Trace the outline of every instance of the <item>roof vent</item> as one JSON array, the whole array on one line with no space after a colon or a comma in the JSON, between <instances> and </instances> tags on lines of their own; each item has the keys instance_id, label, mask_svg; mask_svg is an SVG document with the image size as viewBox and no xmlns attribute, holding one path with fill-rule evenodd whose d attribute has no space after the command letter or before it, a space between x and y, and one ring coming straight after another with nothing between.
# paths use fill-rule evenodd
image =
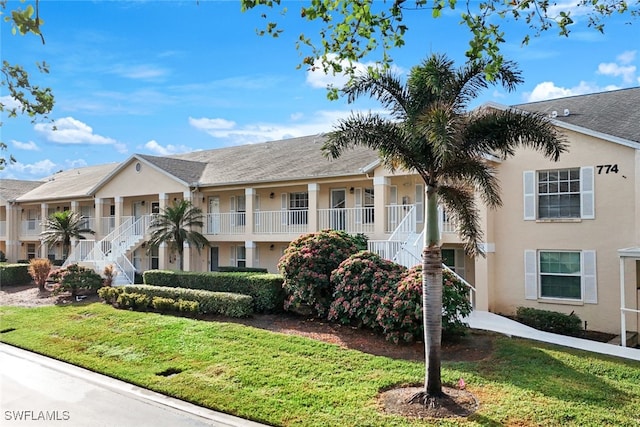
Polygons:
<instances>
[{"instance_id":1,"label":"roof vent","mask_svg":"<svg viewBox=\"0 0 640 427\"><path fill-rule=\"evenodd\" d=\"M565 108L564 111L564 115L565 117L570 115L570 110L567 108Z\"/></svg>"},{"instance_id":2,"label":"roof vent","mask_svg":"<svg viewBox=\"0 0 640 427\"><path fill-rule=\"evenodd\" d=\"M551 112L550 117L552 118L556 118L558 115L557 110L556 112L555 110Z\"/></svg>"}]
</instances>

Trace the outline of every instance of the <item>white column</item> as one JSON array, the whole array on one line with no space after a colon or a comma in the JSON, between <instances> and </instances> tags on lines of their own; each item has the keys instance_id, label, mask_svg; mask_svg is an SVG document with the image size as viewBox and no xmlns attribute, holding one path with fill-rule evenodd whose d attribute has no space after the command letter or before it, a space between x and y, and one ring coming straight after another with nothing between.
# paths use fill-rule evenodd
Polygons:
<instances>
[{"instance_id":1,"label":"white column","mask_svg":"<svg viewBox=\"0 0 640 427\"><path fill-rule=\"evenodd\" d=\"M115 228L118 228L121 224L124 211L124 201L122 196L116 196L114 200L115 212Z\"/></svg>"},{"instance_id":2,"label":"white column","mask_svg":"<svg viewBox=\"0 0 640 427\"><path fill-rule=\"evenodd\" d=\"M40 215L41 219L43 225L48 217L48 204L46 203L41 203L41 213ZM47 258L48 256L48 245L43 243L40 247L40 257L43 258ZM43 226L41 231L44 231L44 226Z\"/></svg>"},{"instance_id":3,"label":"white column","mask_svg":"<svg viewBox=\"0 0 640 427\"><path fill-rule=\"evenodd\" d=\"M172 268L169 264L169 253L167 245L165 243L161 243L158 249L158 257L159 263L158 268L161 270L166 270ZM158 197L159 203L159 211L162 213L168 204L168 197L167 193L159 193Z\"/></svg>"},{"instance_id":4,"label":"white column","mask_svg":"<svg viewBox=\"0 0 640 427\"><path fill-rule=\"evenodd\" d=\"M254 232L254 210L255 188L245 188L245 204L246 208L245 217L245 234L252 236Z\"/></svg>"},{"instance_id":5,"label":"white column","mask_svg":"<svg viewBox=\"0 0 640 427\"><path fill-rule=\"evenodd\" d=\"M7 253L5 255L9 262L16 262L18 258L19 239L21 223L20 222L20 207L12 203L6 204L6 249Z\"/></svg>"},{"instance_id":6,"label":"white column","mask_svg":"<svg viewBox=\"0 0 640 427\"><path fill-rule=\"evenodd\" d=\"M104 199L96 197L94 200L94 222L95 220L94 230L96 233L95 237L98 241L103 235L103 221L104 203Z\"/></svg>"},{"instance_id":7,"label":"white column","mask_svg":"<svg viewBox=\"0 0 640 427\"><path fill-rule=\"evenodd\" d=\"M255 241L250 240L245 241L246 262L246 266L249 267L255 267L255 255L256 245Z\"/></svg>"},{"instance_id":8,"label":"white column","mask_svg":"<svg viewBox=\"0 0 640 427\"><path fill-rule=\"evenodd\" d=\"M184 260L183 265L184 271L191 271L194 266L192 260L192 248L185 242L183 245L183 252ZM193 203L191 191L183 191L183 200Z\"/></svg>"},{"instance_id":9,"label":"white column","mask_svg":"<svg viewBox=\"0 0 640 427\"><path fill-rule=\"evenodd\" d=\"M374 234L376 239L385 239L385 231L387 220L387 212L386 208L387 196L387 189L390 182L389 178L382 176L373 178L374 190Z\"/></svg>"},{"instance_id":10,"label":"white column","mask_svg":"<svg viewBox=\"0 0 640 427\"><path fill-rule=\"evenodd\" d=\"M308 204L309 202L308 211L308 217L307 232L313 232L317 231L318 225L318 217L319 199L319 195L320 187L318 183L308 183Z\"/></svg>"}]
</instances>

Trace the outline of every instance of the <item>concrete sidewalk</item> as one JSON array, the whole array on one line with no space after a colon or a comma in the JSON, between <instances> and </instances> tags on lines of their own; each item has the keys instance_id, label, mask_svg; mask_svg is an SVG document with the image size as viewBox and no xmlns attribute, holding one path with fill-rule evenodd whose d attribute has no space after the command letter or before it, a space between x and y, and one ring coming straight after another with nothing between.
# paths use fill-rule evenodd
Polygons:
<instances>
[{"instance_id":1,"label":"concrete sidewalk","mask_svg":"<svg viewBox=\"0 0 640 427\"><path fill-rule=\"evenodd\" d=\"M507 335L539 341L588 351L601 354L614 356L632 360L640 361L640 350L638 349L588 340L540 331L507 318L485 311L474 311L465 320L471 328L492 331Z\"/></svg>"},{"instance_id":2,"label":"concrete sidewalk","mask_svg":"<svg viewBox=\"0 0 640 427\"><path fill-rule=\"evenodd\" d=\"M114 427L143 426L166 427L193 427L210 426L233 427L260 427L264 425L207 409L105 376L79 367L0 343L0 423L4 426L17 426Z\"/></svg>"}]
</instances>

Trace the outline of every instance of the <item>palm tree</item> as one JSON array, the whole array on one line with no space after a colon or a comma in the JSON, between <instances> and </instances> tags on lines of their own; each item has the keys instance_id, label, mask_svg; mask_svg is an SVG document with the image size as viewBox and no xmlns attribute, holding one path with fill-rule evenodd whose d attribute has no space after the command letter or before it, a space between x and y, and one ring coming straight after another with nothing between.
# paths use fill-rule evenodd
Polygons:
<instances>
[{"instance_id":1,"label":"palm tree","mask_svg":"<svg viewBox=\"0 0 640 427\"><path fill-rule=\"evenodd\" d=\"M157 247L162 243L168 243L171 254L177 251L179 258L179 269L183 270L184 265L183 258L185 241L190 246L195 246L200 253L201 248L209 246L207 238L194 229L203 227L203 215L201 209L192 205L191 201L182 200L166 208L154 218L150 226L151 232L151 236L148 243L152 247Z\"/></svg>"},{"instance_id":2,"label":"palm tree","mask_svg":"<svg viewBox=\"0 0 640 427\"><path fill-rule=\"evenodd\" d=\"M426 199L425 241L422 258L425 349L425 389L414 398L425 403L443 394L441 381L442 261L437 214L438 205L442 204L459 226L459 233L465 244L465 250L471 257L482 253L481 244L483 236L479 221L479 214L474 198L477 193L489 209L500 206L499 184L492 166L486 160L488 153L503 158L514 155L516 147L523 146L540 151L555 162L567 148L564 138L544 116L512 110L503 111L486 107L468 112L469 102L491 84L499 83L510 92L522 81L519 71L512 62L505 62L496 74L493 81L488 81L484 72L486 64L480 61L469 63L455 70L453 62L443 55L434 55L411 70L406 86L390 72L372 72L356 77L342 90L350 103L362 95L368 95L381 103L390 115L352 113L351 117L339 121L321 149L327 157L336 158L345 150L357 145L377 150L384 165L393 171L399 168L417 172L425 183Z\"/></svg>"},{"instance_id":3,"label":"palm tree","mask_svg":"<svg viewBox=\"0 0 640 427\"><path fill-rule=\"evenodd\" d=\"M41 244L53 244L61 242L63 246L63 258L66 259L69 254L71 246L71 239L85 240L84 234L95 234L94 231L86 227L86 218L78 213L71 211L61 211L52 213L46 220L44 226L44 230L40 235Z\"/></svg>"}]
</instances>

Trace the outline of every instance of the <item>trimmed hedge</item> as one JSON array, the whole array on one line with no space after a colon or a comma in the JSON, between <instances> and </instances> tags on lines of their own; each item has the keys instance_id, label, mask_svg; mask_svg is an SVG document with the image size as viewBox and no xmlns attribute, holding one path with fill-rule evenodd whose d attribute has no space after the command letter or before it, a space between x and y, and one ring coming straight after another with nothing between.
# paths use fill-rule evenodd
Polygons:
<instances>
[{"instance_id":1,"label":"trimmed hedge","mask_svg":"<svg viewBox=\"0 0 640 427\"><path fill-rule=\"evenodd\" d=\"M123 287L125 294L139 294L147 296L149 300L148 306L150 307L153 297L169 298L175 300L181 300L194 301L199 304L199 312L202 314L219 314L231 317L246 317L252 315L253 300L251 296L234 293L224 292L215 292L197 289L177 288L146 285L129 285Z\"/></svg>"},{"instance_id":2,"label":"trimmed hedge","mask_svg":"<svg viewBox=\"0 0 640 427\"><path fill-rule=\"evenodd\" d=\"M225 266L219 266L218 269L219 272L241 272L264 273L268 273L268 270L266 268L250 267L245 267Z\"/></svg>"},{"instance_id":3,"label":"trimmed hedge","mask_svg":"<svg viewBox=\"0 0 640 427\"><path fill-rule=\"evenodd\" d=\"M26 285L32 283L32 278L28 272L29 266L28 262L25 264L20 263L16 264L6 264L0 265L0 286L2 287L9 286Z\"/></svg>"},{"instance_id":4,"label":"trimmed hedge","mask_svg":"<svg viewBox=\"0 0 640 427\"><path fill-rule=\"evenodd\" d=\"M580 336L583 331L581 319L573 313L568 314L526 307L517 307L515 320L539 330L565 335L574 336Z\"/></svg>"},{"instance_id":5,"label":"trimmed hedge","mask_svg":"<svg viewBox=\"0 0 640 427\"><path fill-rule=\"evenodd\" d=\"M198 289L216 292L224 292L247 295L253 297L253 310L258 313L266 313L283 312L285 294L282 286L283 282L282 276L276 274L231 272L189 272L158 270L149 270L144 272L144 283L148 285L179 288Z\"/></svg>"}]
</instances>

